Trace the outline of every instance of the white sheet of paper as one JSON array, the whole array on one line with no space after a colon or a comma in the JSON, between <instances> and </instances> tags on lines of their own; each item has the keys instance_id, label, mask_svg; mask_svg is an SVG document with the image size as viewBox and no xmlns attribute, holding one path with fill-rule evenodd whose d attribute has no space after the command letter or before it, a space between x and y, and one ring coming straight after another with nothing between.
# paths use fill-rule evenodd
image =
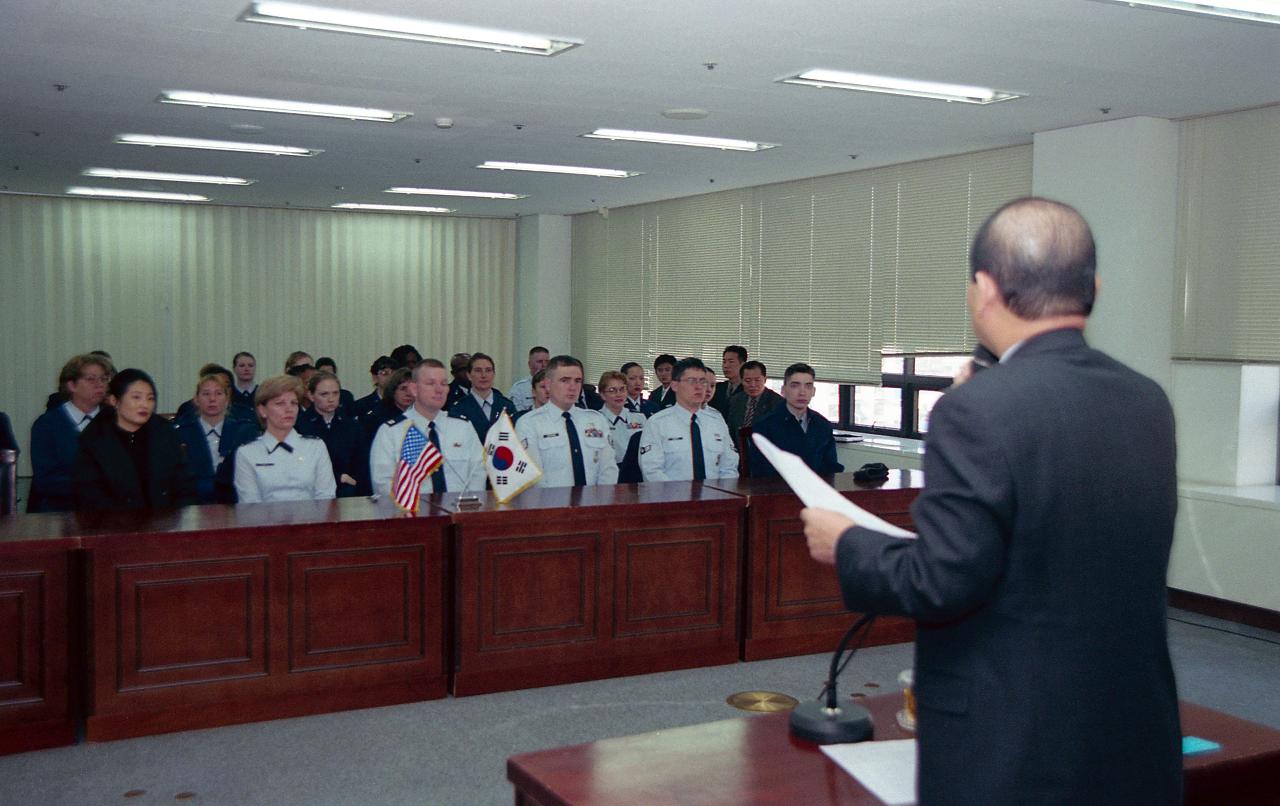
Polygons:
<instances>
[{"instance_id":1,"label":"white sheet of paper","mask_svg":"<svg viewBox=\"0 0 1280 806\"><path fill-rule=\"evenodd\" d=\"M800 457L780 449L765 437L759 434L753 434L752 438L756 445L807 507L837 512L853 520L855 524L897 537L916 538L914 533L891 524L851 502L823 480Z\"/></svg>"},{"instance_id":2,"label":"white sheet of paper","mask_svg":"<svg viewBox=\"0 0 1280 806\"><path fill-rule=\"evenodd\" d=\"M870 741L851 744L824 745L819 749L846 772L856 778L866 789L889 806L909 806L917 802L916 781L916 742L913 738L904 740Z\"/></svg>"}]
</instances>

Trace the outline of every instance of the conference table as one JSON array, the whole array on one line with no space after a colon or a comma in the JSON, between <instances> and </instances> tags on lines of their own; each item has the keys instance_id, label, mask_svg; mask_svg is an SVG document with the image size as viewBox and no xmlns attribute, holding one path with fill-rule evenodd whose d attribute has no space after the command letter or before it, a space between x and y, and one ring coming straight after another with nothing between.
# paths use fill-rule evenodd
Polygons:
<instances>
[{"instance_id":1,"label":"conference table","mask_svg":"<svg viewBox=\"0 0 1280 806\"><path fill-rule=\"evenodd\" d=\"M828 649L848 622L829 571L808 558L799 531L799 501L775 480L711 482L665 482L581 488L533 488L501 506L489 493L472 503L450 493L427 496L416 516L403 516L387 500L354 499L192 507L141 513L21 514L0 517L0 754L74 743L79 732L94 741L350 709L719 664ZM923 482L918 473L903 472L873 490L836 476L836 488L896 522L907 524L906 507ZM909 626L895 637L910 640Z\"/></svg>"},{"instance_id":2,"label":"conference table","mask_svg":"<svg viewBox=\"0 0 1280 806\"><path fill-rule=\"evenodd\" d=\"M816 806L869 806L882 802L822 753L816 744L790 736L787 711L727 720L517 755L508 760L507 775L515 790L515 806L621 806L640 803L697 806L762 803ZM1184 734L1217 741L1223 749L1184 759L1185 806L1243 806L1280 803L1280 731L1184 701L1180 706ZM903 706L900 692L859 700L873 714L875 741L914 737L898 725L895 714Z\"/></svg>"}]
</instances>

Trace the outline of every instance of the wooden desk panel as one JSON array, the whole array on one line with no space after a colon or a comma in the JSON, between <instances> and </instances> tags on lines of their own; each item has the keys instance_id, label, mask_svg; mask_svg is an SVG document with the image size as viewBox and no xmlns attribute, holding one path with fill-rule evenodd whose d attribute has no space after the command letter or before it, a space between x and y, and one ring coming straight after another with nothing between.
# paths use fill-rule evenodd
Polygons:
<instances>
[{"instance_id":1,"label":"wooden desk panel","mask_svg":"<svg viewBox=\"0 0 1280 806\"><path fill-rule=\"evenodd\" d=\"M728 720L519 755L508 760L507 777L514 784L516 806L619 806L638 803L723 804L761 803L864 806L882 803L825 756L816 745L790 736L788 712ZM1190 703L1181 703L1183 732L1219 742L1223 750L1184 759L1186 806L1277 804L1276 780L1280 779L1280 731ZM914 738L898 726L894 715L901 706L901 695L894 693L860 700L871 712L875 726L874 740Z\"/></svg>"},{"instance_id":2,"label":"wooden desk panel","mask_svg":"<svg viewBox=\"0 0 1280 806\"><path fill-rule=\"evenodd\" d=\"M505 507L490 500L478 509L460 509L456 493L433 499L433 503L453 513L456 617L453 694L464 695L734 662L737 658L741 522L745 499L690 482L580 488L533 488Z\"/></svg>"},{"instance_id":3,"label":"wooden desk panel","mask_svg":"<svg viewBox=\"0 0 1280 806\"><path fill-rule=\"evenodd\" d=\"M803 505L780 478L746 478L711 481L708 485L749 498L746 534L746 586L742 659L755 660L831 651L857 616L845 610L833 569L810 559L799 514ZM920 471L893 470L887 483L871 487L854 482L852 474L839 474L829 479L835 488L858 505L903 528L912 529L909 508L924 482ZM914 623L908 618L882 616L877 620L863 644L867 646L914 641Z\"/></svg>"},{"instance_id":4,"label":"wooden desk panel","mask_svg":"<svg viewBox=\"0 0 1280 806\"><path fill-rule=\"evenodd\" d=\"M388 506L357 498L338 501L189 508L152 519L139 518L131 534L118 517L111 520L117 532L86 535L90 604L88 738L99 740L437 698L447 693L446 612L446 516L398 518Z\"/></svg>"},{"instance_id":5,"label":"wooden desk panel","mask_svg":"<svg viewBox=\"0 0 1280 806\"><path fill-rule=\"evenodd\" d=\"M76 669L77 621L71 615L75 608L74 540L56 536L57 526L45 517L36 517L31 535L22 535L17 523L28 516L0 517L0 728L0 755L71 744L76 736Z\"/></svg>"}]
</instances>

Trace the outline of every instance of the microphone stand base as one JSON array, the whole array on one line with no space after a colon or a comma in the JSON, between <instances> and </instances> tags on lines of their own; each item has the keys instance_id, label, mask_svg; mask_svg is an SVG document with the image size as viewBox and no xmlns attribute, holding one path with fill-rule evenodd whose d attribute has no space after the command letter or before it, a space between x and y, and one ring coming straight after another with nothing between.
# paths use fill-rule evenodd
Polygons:
<instances>
[{"instance_id":1,"label":"microphone stand base","mask_svg":"<svg viewBox=\"0 0 1280 806\"><path fill-rule=\"evenodd\" d=\"M870 739L874 730L869 712L862 706L849 702L830 712L823 701L808 701L799 704L792 712L790 719L791 734L796 737L822 745L827 744L854 743Z\"/></svg>"}]
</instances>

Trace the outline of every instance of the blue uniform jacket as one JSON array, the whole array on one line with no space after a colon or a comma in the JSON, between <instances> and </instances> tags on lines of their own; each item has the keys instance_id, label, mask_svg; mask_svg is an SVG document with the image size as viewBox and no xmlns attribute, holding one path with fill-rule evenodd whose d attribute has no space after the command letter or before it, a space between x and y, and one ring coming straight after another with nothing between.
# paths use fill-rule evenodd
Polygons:
<instances>
[{"instance_id":1,"label":"blue uniform jacket","mask_svg":"<svg viewBox=\"0 0 1280 806\"><path fill-rule=\"evenodd\" d=\"M31 460L33 477L28 499L27 512L45 512L70 511L74 505L71 481L77 455L80 433L60 405L47 410L34 421L31 431Z\"/></svg>"},{"instance_id":2,"label":"blue uniform jacket","mask_svg":"<svg viewBox=\"0 0 1280 806\"><path fill-rule=\"evenodd\" d=\"M470 390L453 403L447 412L450 417L467 420L474 428L482 445L489 428L500 416L504 409L514 421L517 414L514 403L495 388L493 392L493 399L491 407L491 415L487 420L484 416L482 407Z\"/></svg>"},{"instance_id":3,"label":"blue uniform jacket","mask_svg":"<svg viewBox=\"0 0 1280 806\"><path fill-rule=\"evenodd\" d=\"M234 484L234 453L238 447L255 439L261 433L256 424L242 419L233 419L229 409L221 427L218 451L221 461L216 469L213 465L207 447L206 435L198 415L174 420L174 426L178 439L184 449L187 464L195 480L197 498L200 504L219 503L236 503Z\"/></svg>"},{"instance_id":4,"label":"blue uniform jacket","mask_svg":"<svg viewBox=\"0 0 1280 806\"><path fill-rule=\"evenodd\" d=\"M351 497L366 496L372 493L368 465L369 446L365 441L365 431L358 419L339 410L328 424L313 410L301 413L298 418L295 427L300 435L322 438L328 451L333 471L338 497ZM338 481L344 473L357 481L355 486Z\"/></svg>"}]
</instances>

